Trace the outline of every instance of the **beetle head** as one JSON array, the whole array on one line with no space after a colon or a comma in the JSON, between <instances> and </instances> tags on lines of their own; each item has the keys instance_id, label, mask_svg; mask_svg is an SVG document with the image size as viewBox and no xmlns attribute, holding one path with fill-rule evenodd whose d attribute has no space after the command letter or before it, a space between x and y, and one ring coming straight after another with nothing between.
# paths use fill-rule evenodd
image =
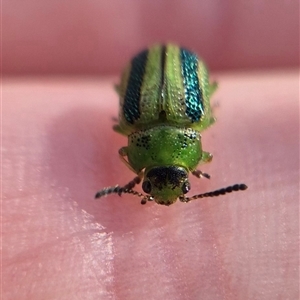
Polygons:
<instances>
[{"instance_id":1,"label":"beetle head","mask_svg":"<svg viewBox=\"0 0 300 300\"><path fill-rule=\"evenodd\" d=\"M153 167L145 170L144 180L142 185L143 191L153 197L155 202L159 204L166 205L170 205L174 203L177 199L180 196L187 193L190 189L190 184L188 180L188 173L186 169L182 167L174 166L167 166L161 167Z\"/></svg>"}]
</instances>

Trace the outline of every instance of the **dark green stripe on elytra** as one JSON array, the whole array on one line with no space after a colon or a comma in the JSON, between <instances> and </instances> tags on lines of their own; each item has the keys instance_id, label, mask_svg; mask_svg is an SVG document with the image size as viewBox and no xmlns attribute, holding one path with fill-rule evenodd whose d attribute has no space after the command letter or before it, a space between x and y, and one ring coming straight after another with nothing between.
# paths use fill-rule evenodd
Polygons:
<instances>
[{"instance_id":1,"label":"dark green stripe on elytra","mask_svg":"<svg viewBox=\"0 0 300 300\"><path fill-rule=\"evenodd\" d=\"M186 114L191 120L193 122L199 121L201 117L204 113L203 98L199 83L198 76L198 57L193 53L185 49L181 48L180 52L182 68L183 81L185 94Z\"/></svg>"},{"instance_id":2,"label":"dark green stripe on elytra","mask_svg":"<svg viewBox=\"0 0 300 300\"><path fill-rule=\"evenodd\" d=\"M167 49L166 45L162 45L161 50L161 88L162 90L165 79L165 71L166 57L166 53Z\"/></svg>"},{"instance_id":3,"label":"dark green stripe on elytra","mask_svg":"<svg viewBox=\"0 0 300 300\"><path fill-rule=\"evenodd\" d=\"M140 102L140 94L143 78L145 72L148 53L148 50L144 50L132 59L131 64L131 69L128 81L126 92L124 99L123 111L125 118L129 123L133 124L140 116L139 104Z\"/></svg>"}]
</instances>

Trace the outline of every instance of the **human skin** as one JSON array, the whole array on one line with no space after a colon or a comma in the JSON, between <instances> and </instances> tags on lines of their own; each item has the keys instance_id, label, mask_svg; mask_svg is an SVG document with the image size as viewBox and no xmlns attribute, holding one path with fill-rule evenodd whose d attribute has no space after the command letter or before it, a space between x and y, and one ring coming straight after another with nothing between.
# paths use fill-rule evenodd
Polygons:
<instances>
[{"instance_id":1,"label":"human skin","mask_svg":"<svg viewBox=\"0 0 300 300\"><path fill-rule=\"evenodd\" d=\"M152 0L111 0L107 1L81 0L47 1L27 0L25 1L3 1L3 14L2 47L3 57L2 66L4 74L15 75L41 74L45 75L54 74L112 74L118 72L132 54L154 43L172 41L184 46L201 54L212 70L294 67L299 64L299 0L253 0L249 1L231 0L198 0L182 1L166 0L157 2Z\"/></svg>"},{"instance_id":2,"label":"human skin","mask_svg":"<svg viewBox=\"0 0 300 300\"><path fill-rule=\"evenodd\" d=\"M213 161L198 168L211 175L211 180L192 178L191 195L216 189L236 183L247 183L249 190L215 198L207 198L186 204L178 202L168 207L150 203L142 206L138 197L113 195L96 201L93 196L97 190L110 185L125 184L135 176L118 158L118 149L126 144L126 139L111 130L118 108L118 99L112 88L114 80L97 78L73 79L60 78L28 79L7 79L3 81L2 108L2 299L232 299L298 299L299 257L298 251L299 229L299 87L297 71L281 71L283 72L214 74L213 78L219 81L220 86L212 101L218 122L202 134L203 149L214 154Z\"/></svg>"}]
</instances>

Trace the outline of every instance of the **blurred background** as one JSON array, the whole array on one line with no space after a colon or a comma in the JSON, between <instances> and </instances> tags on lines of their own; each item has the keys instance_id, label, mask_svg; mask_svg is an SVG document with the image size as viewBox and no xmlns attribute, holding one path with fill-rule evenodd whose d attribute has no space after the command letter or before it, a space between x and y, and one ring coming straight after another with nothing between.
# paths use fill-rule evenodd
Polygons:
<instances>
[{"instance_id":1,"label":"blurred background","mask_svg":"<svg viewBox=\"0 0 300 300\"><path fill-rule=\"evenodd\" d=\"M173 41L199 53L206 61L212 70L294 68L299 66L299 0L254 0L250 1L230 0L191 0L187 1L171 0L156 1L152 0L54 0L50 1L34 0L10 0L2 2L2 58L3 75L102 75L118 73L130 57L138 51L155 42Z\"/></svg>"}]
</instances>

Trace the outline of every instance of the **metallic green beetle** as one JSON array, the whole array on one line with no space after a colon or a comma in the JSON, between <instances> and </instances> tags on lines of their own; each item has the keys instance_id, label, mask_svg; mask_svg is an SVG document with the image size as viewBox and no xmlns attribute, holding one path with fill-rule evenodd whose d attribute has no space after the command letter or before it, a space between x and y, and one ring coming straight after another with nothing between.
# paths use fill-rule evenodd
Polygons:
<instances>
[{"instance_id":1,"label":"metallic green beetle","mask_svg":"<svg viewBox=\"0 0 300 300\"><path fill-rule=\"evenodd\" d=\"M248 187L244 184L238 184L214 191L189 197L184 196L190 189L190 184L188 178L190 172L196 176L209 178L209 175L196 169L198 164L211 161L213 155L202 150L200 133L215 122L210 105L210 98L217 87L216 83L210 83L206 66L193 52L172 44L165 45L155 45L137 54L125 69L121 78L121 82L117 89L120 99L119 124L114 126L114 130L128 137L128 146L120 148L119 155L123 161L138 176L123 187L117 186L105 188L97 193L95 197L98 198L113 193L121 194L128 193L142 197L142 204L154 200L157 204L168 205L172 204L178 199L184 203L199 198L216 196L234 191L244 190ZM146 195L133 190L134 186L143 180L142 187Z\"/></svg>"}]
</instances>

